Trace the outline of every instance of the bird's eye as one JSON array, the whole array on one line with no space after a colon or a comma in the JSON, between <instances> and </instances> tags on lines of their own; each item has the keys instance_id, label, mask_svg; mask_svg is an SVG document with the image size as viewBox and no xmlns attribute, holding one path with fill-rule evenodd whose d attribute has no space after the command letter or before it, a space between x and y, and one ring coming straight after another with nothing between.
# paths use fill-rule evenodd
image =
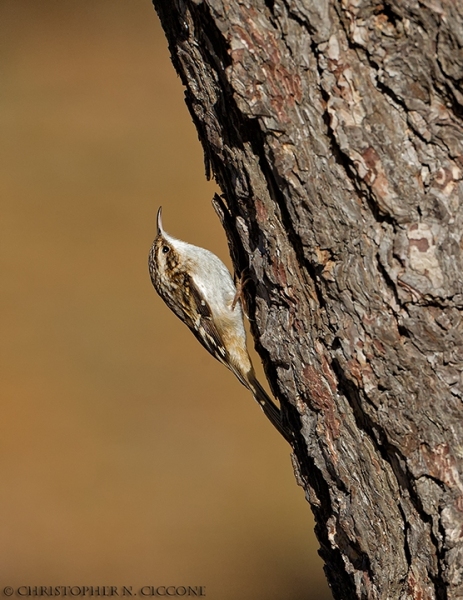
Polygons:
<instances>
[{"instance_id":1,"label":"bird's eye","mask_svg":"<svg viewBox=\"0 0 463 600\"><path fill-rule=\"evenodd\" d=\"M162 252L165 254L169 252L170 248L167 246L163 246L162 248Z\"/></svg>"}]
</instances>

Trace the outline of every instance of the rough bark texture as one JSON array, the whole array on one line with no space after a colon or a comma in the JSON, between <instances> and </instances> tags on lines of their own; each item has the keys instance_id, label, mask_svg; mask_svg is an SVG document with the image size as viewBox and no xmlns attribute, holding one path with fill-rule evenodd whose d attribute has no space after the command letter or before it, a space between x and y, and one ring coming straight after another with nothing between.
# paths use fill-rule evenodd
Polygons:
<instances>
[{"instance_id":1,"label":"rough bark texture","mask_svg":"<svg viewBox=\"0 0 463 600\"><path fill-rule=\"evenodd\" d=\"M295 471L315 514L327 575L336 598L463 599L463 483L462 370L463 94L463 2L455 0L153 0L169 41L173 62L186 87L186 99L205 151L206 163L223 190L222 214L237 272L246 271L254 283L246 287L255 338L270 381L294 432Z\"/></svg>"}]
</instances>

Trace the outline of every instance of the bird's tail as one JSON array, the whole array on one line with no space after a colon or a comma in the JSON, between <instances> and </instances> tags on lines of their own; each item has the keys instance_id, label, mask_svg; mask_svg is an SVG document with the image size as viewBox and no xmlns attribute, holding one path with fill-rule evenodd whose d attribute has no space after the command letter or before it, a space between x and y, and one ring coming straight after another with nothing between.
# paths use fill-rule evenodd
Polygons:
<instances>
[{"instance_id":1,"label":"bird's tail","mask_svg":"<svg viewBox=\"0 0 463 600\"><path fill-rule=\"evenodd\" d=\"M250 387L255 399L261 407L264 413L270 421L283 437L289 442L292 440L288 430L283 426L281 411L265 391L257 379L254 373L252 371L248 376Z\"/></svg>"}]
</instances>

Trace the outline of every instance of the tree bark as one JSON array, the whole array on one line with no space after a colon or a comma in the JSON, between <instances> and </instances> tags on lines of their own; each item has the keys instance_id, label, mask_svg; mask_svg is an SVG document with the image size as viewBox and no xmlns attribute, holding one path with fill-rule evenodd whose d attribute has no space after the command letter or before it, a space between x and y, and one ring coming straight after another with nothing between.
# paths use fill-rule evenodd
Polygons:
<instances>
[{"instance_id":1,"label":"tree bark","mask_svg":"<svg viewBox=\"0 0 463 600\"><path fill-rule=\"evenodd\" d=\"M453 0L153 0L168 39L173 62L186 88L186 100L204 148L207 173L213 173L223 192L220 208L237 274L244 271L253 281L245 287L255 341L273 390L294 434L293 457L296 475L312 507L327 574L335 598L440 599L463 598L463 430L462 256L463 208L463 2Z\"/></svg>"}]
</instances>

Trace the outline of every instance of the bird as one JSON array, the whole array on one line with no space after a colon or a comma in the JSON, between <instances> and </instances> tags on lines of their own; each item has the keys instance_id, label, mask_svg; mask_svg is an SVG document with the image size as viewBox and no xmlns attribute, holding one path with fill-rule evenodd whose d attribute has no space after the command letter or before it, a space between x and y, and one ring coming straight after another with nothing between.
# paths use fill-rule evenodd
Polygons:
<instances>
[{"instance_id":1,"label":"bird","mask_svg":"<svg viewBox=\"0 0 463 600\"><path fill-rule=\"evenodd\" d=\"M149 252L149 270L152 283L156 291L165 303L188 327L199 341L211 355L228 368L252 394L273 426L289 441L288 432L282 422L281 411L265 391L257 379L246 345L246 336L240 298L231 275L224 263L211 251L177 239L165 232L162 222L162 206L157 212L157 234Z\"/></svg>"}]
</instances>

